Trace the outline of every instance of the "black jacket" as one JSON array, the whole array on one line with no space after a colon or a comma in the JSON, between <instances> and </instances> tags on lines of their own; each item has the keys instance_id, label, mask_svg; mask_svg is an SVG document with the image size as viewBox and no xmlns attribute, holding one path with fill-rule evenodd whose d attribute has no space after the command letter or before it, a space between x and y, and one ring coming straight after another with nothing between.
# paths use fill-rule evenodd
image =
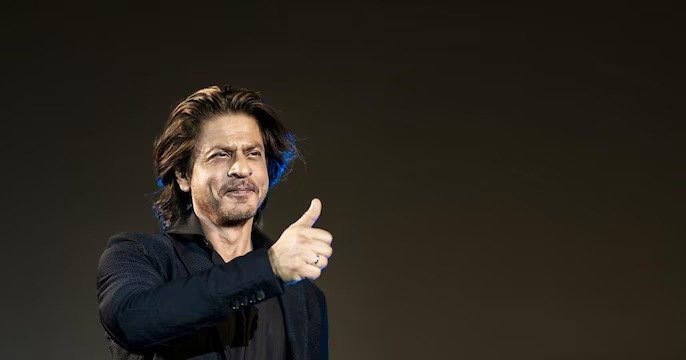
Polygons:
<instances>
[{"instance_id":1,"label":"black jacket","mask_svg":"<svg viewBox=\"0 0 686 360\"><path fill-rule=\"evenodd\" d=\"M328 359L328 329L325 297L313 282L306 279L292 285L285 285L272 271L267 251L273 242L255 227L252 233L253 251L224 264L216 265L202 253L205 239L199 228L197 217L193 214L175 224L168 232L159 234L133 233L121 233L110 238L99 262L97 278L97 294L100 317L113 359L222 359L223 347L217 340L217 327L233 310L277 296L284 313L284 324L292 360Z\"/></svg>"}]
</instances>

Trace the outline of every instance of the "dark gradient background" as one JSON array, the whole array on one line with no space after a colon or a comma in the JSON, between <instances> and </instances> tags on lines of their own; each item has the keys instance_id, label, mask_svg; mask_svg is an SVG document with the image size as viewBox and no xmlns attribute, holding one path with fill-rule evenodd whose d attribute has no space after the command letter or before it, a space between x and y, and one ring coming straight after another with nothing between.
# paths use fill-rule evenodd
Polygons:
<instances>
[{"instance_id":1,"label":"dark gradient background","mask_svg":"<svg viewBox=\"0 0 686 360\"><path fill-rule=\"evenodd\" d=\"M676 5L645 1L641 6L595 2L532 4L353 3L352 2L220 2L123 4L7 3L2 12L4 208L1 358L6 359L108 359L97 311L94 280L97 261L108 237L120 231L157 231L149 197L155 189L151 155L152 143L173 105L198 88L220 83L259 89L298 138L307 163L298 163L288 179L272 191L264 229L275 238L306 209L312 196L323 199L323 213L318 225L334 233L334 256L318 283L328 296L332 359L686 359L686 277L684 233L684 14Z\"/></svg>"}]
</instances>

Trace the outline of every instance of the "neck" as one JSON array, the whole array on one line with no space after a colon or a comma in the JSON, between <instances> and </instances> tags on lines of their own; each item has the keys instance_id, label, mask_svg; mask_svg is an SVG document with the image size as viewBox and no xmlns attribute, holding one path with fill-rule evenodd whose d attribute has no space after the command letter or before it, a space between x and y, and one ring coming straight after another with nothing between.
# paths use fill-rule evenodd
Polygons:
<instances>
[{"instance_id":1,"label":"neck","mask_svg":"<svg viewBox=\"0 0 686 360\"><path fill-rule=\"evenodd\" d=\"M246 254L252 250L252 243L251 238L253 219L252 217L243 223L227 227L221 227L216 225L209 220L199 215L197 215L206 238L210 243L214 249L221 256L226 263L235 258Z\"/></svg>"}]
</instances>

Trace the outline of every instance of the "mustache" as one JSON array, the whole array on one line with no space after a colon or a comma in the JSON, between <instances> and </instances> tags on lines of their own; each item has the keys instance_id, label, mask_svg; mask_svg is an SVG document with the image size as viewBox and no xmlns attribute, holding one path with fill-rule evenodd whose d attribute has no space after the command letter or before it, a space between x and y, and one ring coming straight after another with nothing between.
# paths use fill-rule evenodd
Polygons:
<instances>
[{"instance_id":1,"label":"mustache","mask_svg":"<svg viewBox=\"0 0 686 360\"><path fill-rule=\"evenodd\" d=\"M221 194L224 195L228 192L232 191L243 190L249 190L255 192L258 190L257 186L253 183L249 181L245 181L241 182L238 182L230 184L228 184L221 189Z\"/></svg>"}]
</instances>

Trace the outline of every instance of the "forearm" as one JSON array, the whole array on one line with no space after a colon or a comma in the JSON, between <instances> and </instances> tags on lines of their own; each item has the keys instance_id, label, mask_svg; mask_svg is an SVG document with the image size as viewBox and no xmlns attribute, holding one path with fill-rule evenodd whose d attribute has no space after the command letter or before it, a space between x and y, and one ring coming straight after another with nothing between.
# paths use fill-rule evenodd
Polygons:
<instances>
[{"instance_id":1,"label":"forearm","mask_svg":"<svg viewBox=\"0 0 686 360\"><path fill-rule=\"evenodd\" d=\"M283 290L281 281L272 271L266 249L257 249L228 263L214 266L203 272L188 277L160 283L156 286L143 286L134 282L127 283L119 279L108 290L108 283L102 286L104 295L101 299L101 316L103 324L110 334L122 345L131 349L146 349L191 333L224 319L232 310L233 305L251 300L264 299L281 294Z\"/></svg>"}]
</instances>

